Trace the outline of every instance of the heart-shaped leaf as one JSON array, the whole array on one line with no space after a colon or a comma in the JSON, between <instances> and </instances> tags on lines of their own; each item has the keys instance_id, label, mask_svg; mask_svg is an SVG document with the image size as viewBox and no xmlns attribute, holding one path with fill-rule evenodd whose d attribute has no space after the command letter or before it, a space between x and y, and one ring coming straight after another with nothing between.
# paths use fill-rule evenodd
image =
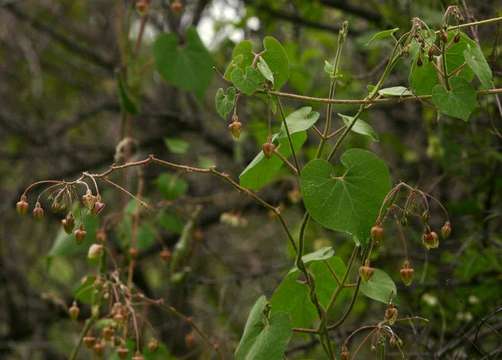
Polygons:
<instances>
[{"instance_id":1,"label":"heart-shaped leaf","mask_svg":"<svg viewBox=\"0 0 502 360\"><path fill-rule=\"evenodd\" d=\"M212 79L214 62L210 54L201 41L195 28L192 27L187 30L186 35L185 44L180 45L177 35L174 33L162 34L157 37L153 46L153 52L157 70L164 79L164 80L173 85L187 91L193 91L201 100Z\"/></svg>"},{"instance_id":2,"label":"heart-shaped leaf","mask_svg":"<svg viewBox=\"0 0 502 360\"><path fill-rule=\"evenodd\" d=\"M492 79L493 75L490 67L480 47L476 44L467 44L467 46L463 53L464 55L465 61L479 79L481 83L483 88L490 88L492 84Z\"/></svg>"},{"instance_id":3,"label":"heart-shaped leaf","mask_svg":"<svg viewBox=\"0 0 502 360\"><path fill-rule=\"evenodd\" d=\"M243 334L235 353L235 360L282 360L288 343L292 335L292 329L289 317L286 313L280 313L269 314L267 301L265 296L261 296L256 302L252 308L248 317Z\"/></svg>"},{"instance_id":4,"label":"heart-shaped leaf","mask_svg":"<svg viewBox=\"0 0 502 360\"><path fill-rule=\"evenodd\" d=\"M395 28L391 29L385 30L375 33L366 44L366 46L369 46L372 42L376 40L381 40L390 37L396 32L400 29L398 28Z\"/></svg>"},{"instance_id":5,"label":"heart-shaped leaf","mask_svg":"<svg viewBox=\"0 0 502 360\"><path fill-rule=\"evenodd\" d=\"M453 117L463 119L464 121L468 121L470 114L473 112L477 105L477 97L476 92L472 85L464 79L459 77L451 78L449 83L451 88L450 90L446 90L442 85L436 85L432 91L432 101L441 113Z\"/></svg>"},{"instance_id":6,"label":"heart-shaped leaf","mask_svg":"<svg viewBox=\"0 0 502 360\"><path fill-rule=\"evenodd\" d=\"M379 139L378 135L374 129L368 123L363 120L359 119L357 119L355 124L352 126L351 131L363 135L370 137L373 141L379 141ZM342 119L346 127L350 126L354 119L354 117L342 114L338 114Z\"/></svg>"},{"instance_id":7,"label":"heart-shaped leaf","mask_svg":"<svg viewBox=\"0 0 502 360\"><path fill-rule=\"evenodd\" d=\"M215 106L218 113L222 118L226 119L228 115L233 109L235 105L236 99L236 89L233 87L229 87L226 91L222 88L218 89L215 96Z\"/></svg>"},{"instance_id":8,"label":"heart-shaped leaf","mask_svg":"<svg viewBox=\"0 0 502 360\"><path fill-rule=\"evenodd\" d=\"M262 56L268 65L271 70L273 74L274 80L274 89L279 89L286 83L288 79L290 74L289 61L286 51L278 40L270 36L266 36L263 41L264 49L265 50Z\"/></svg>"},{"instance_id":9,"label":"heart-shaped leaf","mask_svg":"<svg viewBox=\"0 0 502 360\"><path fill-rule=\"evenodd\" d=\"M310 300L309 289L304 283L300 282L300 272L295 266L286 276L274 292L271 301L272 313L277 312L287 312L291 318L293 327L309 327L317 317L317 310ZM316 293L321 304L325 307L327 306L333 293L337 287L337 282L333 277L332 270L341 279L346 269L342 260L338 257L334 256L334 252L331 247L327 247L301 257L315 279L316 285Z\"/></svg>"},{"instance_id":10,"label":"heart-shaped leaf","mask_svg":"<svg viewBox=\"0 0 502 360\"><path fill-rule=\"evenodd\" d=\"M260 57L258 62L257 64L257 68L260 72L262 76L273 84L274 84L274 77L272 72L270 68L266 62L263 58L264 57Z\"/></svg>"},{"instance_id":11,"label":"heart-shaped leaf","mask_svg":"<svg viewBox=\"0 0 502 360\"><path fill-rule=\"evenodd\" d=\"M252 95L260 86L263 81L263 78L258 71L250 66L243 70L237 67L232 71L231 76L231 80L235 87L245 94L248 95Z\"/></svg>"},{"instance_id":12,"label":"heart-shaped leaf","mask_svg":"<svg viewBox=\"0 0 502 360\"><path fill-rule=\"evenodd\" d=\"M356 243L366 243L369 236L370 229L377 217L384 198L389 191L391 183L388 169L384 162L371 152L360 149L350 149L342 155L341 162L345 169L343 173L339 175L334 174L334 168L329 162L319 159L312 160L302 169L300 184L305 206L312 218L322 225L330 229L351 233Z\"/></svg>"},{"instance_id":13,"label":"heart-shaped leaf","mask_svg":"<svg viewBox=\"0 0 502 360\"><path fill-rule=\"evenodd\" d=\"M232 60L225 71L224 78L227 80L231 80L230 76L233 70L237 67L241 68L243 71L247 67L251 65L254 59L253 48L251 40L244 40L237 44L234 48L232 54Z\"/></svg>"},{"instance_id":14,"label":"heart-shaped leaf","mask_svg":"<svg viewBox=\"0 0 502 360\"><path fill-rule=\"evenodd\" d=\"M394 282L387 273L379 269L374 269L374 273L368 281L362 281L360 288L361 292L366 296L374 300L382 302L388 304L392 299L394 301L397 294L396 286Z\"/></svg>"}]
</instances>

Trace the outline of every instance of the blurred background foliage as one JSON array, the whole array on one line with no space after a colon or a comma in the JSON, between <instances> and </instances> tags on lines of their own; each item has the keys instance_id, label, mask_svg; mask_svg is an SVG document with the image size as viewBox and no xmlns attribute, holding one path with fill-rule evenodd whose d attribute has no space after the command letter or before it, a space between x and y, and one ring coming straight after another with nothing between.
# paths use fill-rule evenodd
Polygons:
<instances>
[{"instance_id":1,"label":"blurred background foliage","mask_svg":"<svg viewBox=\"0 0 502 360\"><path fill-rule=\"evenodd\" d=\"M250 38L258 47L265 35L273 35L285 45L291 65L291 76L284 90L312 96L327 97L329 79L323 71L324 61L332 59L336 50L336 36L343 20L350 21L349 37L342 57L342 78L336 98L364 98L368 85L377 81L392 45L387 41L367 42L376 31L396 27L407 31L414 16L437 28L447 5L459 4L467 14L466 21L502 16L501 1L388 0L384 1L296 0L292 1L186 0L181 17L173 14L167 1L153 0L143 42L134 60L126 55L132 51L139 28L139 18L130 1L0 0L0 197L0 358L5 359L64 359L76 341L81 328L67 318L66 309L76 295L86 314L86 275L93 275L96 267L85 259L86 246L77 247L59 228L60 215L51 214L46 221L19 220L12 209L23 189L33 181L44 179L72 179L85 170L97 171L114 162L117 144L127 133L136 139L128 159L140 159L151 153L167 160L206 167L215 165L236 178L267 138L266 108L260 99L243 99L238 112L244 127L240 141L233 141L224 122L214 111L215 89L225 84L221 77L237 41ZM389 233L378 258L378 266L386 270L398 284L400 314L428 317L429 323L402 324L398 328L410 358L494 359L501 355L502 242L501 203L502 198L501 116L494 96L485 96L469 122L438 116L427 103L411 102L375 106L362 117L375 128L381 141L371 142L362 135L352 134L344 146L368 147L387 161L394 181L404 180L429 192L446 204L453 226L453 235L430 254L420 246L420 229L410 225L408 250L417 275L415 283L408 289L397 280L404 255L396 235ZM145 197L156 209L142 213L138 235L139 262L134 281L150 297L162 298L190 316L221 344L224 353L231 355L239 339L251 305L262 294L270 295L292 265L292 255L280 228L271 215L217 179L150 167L144 169ZM163 31L190 42L186 32L193 26L204 44L201 60L214 64L216 71L199 71L187 88L167 84L155 70L152 52L153 40ZM144 330L160 339L166 348L154 358L212 358L199 339L189 348L184 340L189 326L164 312L151 308L144 312L153 327ZM107 205L104 218L85 218L91 244L100 220L108 222L110 243L119 257L129 246L132 216L136 205L111 186L102 192ZM302 213L296 181L286 174L260 193L272 203L281 205L288 220L297 229ZM479 40L493 72L496 87L500 87L502 25L494 24L468 30L470 36ZM380 320L385 306L360 298L346 324L332 335L343 340L355 327ZM347 259L352 247L350 238L312 225L306 239L309 252L331 244L337 254ZM317 359L323 356L316 342L306 335L295 335L286 356L292 359ZM408 86L409 62L401 62L385 86ZM127 171L113 179L134 193L137 185L137 171ZM182 247L178 258L167 266L159 257L160 249ZM444 220L438 208L432 211L431 224L438 229ZM305 159L313 155L315 144L313 137L304 145ZM351 115L356 108L341 104L334 111ZM293 101L286 101L288 113L301 105ZM202 76L211 79L208 88L197 83ZM124 112L132 113L127 130ZM400 358L398 351L388 353L389 358ZM342 304L351 295L342 292ZM334 312L339 315L345 307L335 307ZM323 106L312 104L323 115Z\"/></svg>"}]
</instances>

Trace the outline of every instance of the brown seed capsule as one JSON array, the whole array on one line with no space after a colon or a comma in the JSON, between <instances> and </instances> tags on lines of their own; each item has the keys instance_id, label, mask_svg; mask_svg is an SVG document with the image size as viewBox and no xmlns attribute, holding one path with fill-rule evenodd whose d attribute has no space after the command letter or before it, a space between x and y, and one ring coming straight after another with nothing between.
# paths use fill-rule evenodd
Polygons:
<instances>
[{"instance_id":1,"label":"brown seed capsule","mask_svg":"<svg viewBox=\"0 0 502 360\"><path fill-rule=\"evenodd\" d=\"M384 316L389 325L393 325L397 319L398 315L398 310L396 306L392 304L389 304L385 312Z\"/></svg>"},{"instance_id":2,"label":"brown seed capsule","mask_svg":"<svg viewBox=\"0 0 502 360\"><path fill-rule=\"evenodd\" d=\"M71 234L74 228L75 222L75 220L71 212L67 214L67 216L63 219L61 220L64 230L67 234Z\"/></svg>"},{"instance_id":3,"label":"brown seed capsule","mask_svg":"<svg viewBox=\"0 0 502 360\"><path fill-rule=\"evenodd\" d=\"M97 199L91 192L90 190L87 190L86 195L85 193L82 197L82 202L84 206L90 210L92 210Z\"/></svg>"},{"instance_id":4,"label":"brown seed capsule","mask_svg":"<svg viewBox=\"0 0 502 360\"><path fill-rule=\"evenodd\" d=\"M442 237L445 239L449 237L451 233L451 223L448 221L447 220L443 226L442 225L441 231Z\"/></svg>"},{"instance_id":5,"label":"brown seed capsule","mask_svg":"<svg viewBox=\"0 0 502 360\"><path fill-rule=\"evenodd\" d=\"M133 259L137 258L138 254L138 249L133 247L132 246L129 250L129 254L132 259Z\"/></svg>"},{"instance_id":6,"label":"brown seed capsule","mask_svg":"<svg viewBox=\"0 0 502 360\"><path fill-rule=\"evenodd\" d=\"M98 215L104 208L106 206L105 203L104 203L99 200L97 200L94 204L93 209L92 207L92 212L94 215Z\"/></svg>"},{"instance_id":7,"label":"brown seed capsule","mask_svg":"<svg viewBox=\"0 0 502 360\"><path fill-rule=\"evenodd\" d=\"M120 312L118 313L116 313L113 317L116 322L120 324L121 323L123 322L125 318L123 314Z\"/></svg>"},{"instance_id":8,"label":"brown seed capsule","mask_svg":"<svg viewBox=\"0 0 502 360\"><path fill-rule=\"evenodd\" d=\"M459 42L461 37L460 38L460 33L457 33L454 38L453 40L456 44L457 43Z\"/></svg>"},{"instance_id":9,"label":"brown seed capsule","mask_svg":"<svg viewBox=\"0 0 502 360\"><path fill-rule=\"evenodd\" d=\"M27 201L27 197L24 195L23 194L20 198L20 199L16 204L16 210L19 215L26 215L27 211L28 211L29 205Z\"/></svg>"},{"instance_id":10,"label":"brown seed capsule","mask_svg":"<svg viewBox=\"0 0 502 360\"><path fill-rule=\"evenodd\" d=\"M120 359L125 359L127 358L129 354L129 350L128 349L124 347L120 347L117 351L117 353Z\"/></svg>"},{"instance_id":11,"label":"brown seed capsule","mask_svg":"<svg viewBox=\"0 0 502 360\"><path fill-rule=\"evenodd\" d=\"M36 220L41 220L44 216L44 211L42 207L41 206L40 202L37 201L33 210L33 215Z\"/></svg>"},{"instance_id":12,"label":"brown seed capsule","mask_svg":"<svg viewBox=\"0 0 502 360\"><path fill-rule=\"evenodd\" d=\"M186 347L190 349L191 348L194 346L195 342L195 337L193 333L194 332L190 332L185 335L185 343Z\"/></svg>"},{"instance_id":13,"label":"brown seed capsule","mask_svg":"<svg viewBox=\"0 0 502 360\"><path fill-rule=\"evenodd\" d=\"M69 315L71 320L77 320L78 316L79 316L80 310L76 302L74 301L71 306L68 310Z\"/></svg>"},{"instance_id":14,"label":"brown seed capsule","mask_svg":"<svg viewBox=\"0 0 502 360\"><path fill-rule=\"evenodd\" d=\"M136 9L141 16L145 15L149 8L149 1L145 0L138 0L136 3Z\"/></svg>"},{"instance_id":15,"label":"brown seed capsule","mask_svg":"<svg viewBox=\"0 0 502 360\"><path fill-rule=\"evenodd\" d=\"M423 62L420 55L419 55L416 63L417 65L417 66L421 67L423 64Z\"/></svg>"},{"instance_id":16,"label":"brown seed capsule","mask_svg":"<svg viewBox=\"0 0 502 360\"><path fill-rule=\"evenodd\" d=\"M371 229L371 237L375 245L378 245L383 241L384 231L383 227L377 224L378 225L374 225Z\"/></svg>"},{"instance_id":17,"label":"brown seed capsule","mask_svg":"<svg viewBox=\"0 0 502 360\"><path fill-rule=\"evenodd\" d=\"M100 243L105 243L107 239L106 231L103 229L98 229L96 233L96 240Z\"/></svg>"},{"instance_id":18,"label":"brown seed capsule","mask_svg":"<svg viewBox=\"0 0 502 360\"><path fill-rule=\"evenodd\" d=\"M149 340L148 344L148 348L150 352L155 352L157 351L159 347L159 341L153 338Z\"/></svg>"},{"instance_id":19,"label":"brown seed capsule","mask_svg":"<svg viewBox=\"0 0 502 360\"><path fill-rule=\"evenodd\" d=\"M274 152L275 148L275 145L269 141L262 145L262 149L264 154L266 158L270 158Z\"/></svg>"},{"instance_id":20,"label":"brown seed capsule","mask_svg":"<svg viewBox=\"0 0 502 360\"><path fill-rule=\"evenodd\" d=\"M95 345L96 339L94 336L86 336L83 338L83 342L86 347L90 349L91 348Z\"/></svg>"},{"instance_id":21,"label":"brown seed capsule","mask_svg":"<svg viewBox=\"0 0 502 360\"><path fill-rule=\"evenodd\" d=\"M444 30L443 29L440 33L440 38L442 42L447 43L448 41L448 35L446 31Z\"/></svg>"},{"instance_id":22,"label":"brown seed capsule","mask_svg":"<svg viewBox=\"0 0 502 360\"><path fill-rule=\"evenodd\" d=\"M428 231L430 232L425 232L422 237L422 240L424 245L428 250L436 248L439 246L439 238L435 231Z\"/></svg>"},{"instance_id":23,"label":"brown seed capsule","mask_svg":"<svg viewBox=\"0 0 502 360\"><path fill-rule=\"evenodd\" d=\"M135 352L137 353L132 357L132 360L144 360L144 358L139 352Z\"/></svg>"},{"instance_id":24,"label":"brown seed capsule","mask_svg":"<svg viewBox=\"0 0 502 360\"><path fill-rule=\"evenodd\" d=\"M183 5L180 0L173 0L170 5L170 8L173 13L178 15L179 14L183 11Z\"/></svg>"},{"instance_id":25,"label":"brown seed capsule","mask_svg":"<svg viewBox=\"0 0 502 360\"><path fill-rule=\"evenodd\" d=\"M103 245L101 244L95 244L97 243L90 245L88 252L88 259L93 260L95 260L99 258L103 255L104 249Z\"/></svg>"},{"instance_id":26,"label":"brown seed capsule","mask_svg":"<svg viewBox=\"0 0 502 360\"><path fill-rule=\"evenodd\" d=\"M233 120L228 126L233 138L237 140L238 139L239 139L241 132L242 124L237 118L237 120Z\"/></svg>"},{"instance_id":27,"label":"brown seed capsule","mask_svg":"<svg viewBox=\"0 0 502 360\"><path fill-rule=\"evenodd\" d=\"M159 253L160 257L164 262L168 262L171 258L172 255L170 250L166 248L165 248Z\"/></svg>"},{"instance_id":28,"label":"brown seed capsule","mask_svg":"<svg viewBox=\"0 0 502 360\"><path fill-rule=\"evenodd\" d=\"M414 274L414 270L411 266L408 260L406 260L403 264L401 269L400 270L400 276L402 281L406 286L410 286L413 280Z\"/></svg>"},{"instance_id":29,"label":"brown seed capsule","mask_svg":"<svg viewBox=\"0 0 502 360\"><path fill-rule=\"evenodd\" d=\"M370 264L369 260L366 260L364 265L359 268L359 274L363 281L368 281L372 276L374 272L374 268L371 267Z\"/></svg>"},{"instance_id":30,"label":"brown seed capsule","mask_svg":"<svg viewBox=\"0 0 502 360\"><path fill-rule=\"evenodd\" d=\"M106 326L103 328L102 335L105 340L110 341L112 338L114 334L114 329L110 326Z\"/></svg>"},{"instance_id":31,"label":"brown seed capsule","mask_svg":"<svg viewBox=\"0 0 502 360\"><path fill-rule=\"evenodd\" d=\"M79 228L74 231L74 233L77 243L79 244L83 242L86 236L87 232L86 233L83 223Z\"/></svg>"},{"instance_id":32,"label":"brown seed capsule","mask_svg":"<svg viewBox=\"0 0 502 360\"><path fill-rule=\"evenodd\" d=\"M340 360L350 360L350 353L346 345L342 345L340 356Z\"/></svg>"},{"instance_id":33,"label":"brown seed capsule","mask_svg":"<svg viewBox=\"0 0 502 360\"><path fill-rule=\"evenodd\" d=\"M105 344L104 341L100 340L98 340L94 345L93 350L96 355L101 356L103 353L105 348Z\"/></svg>"}]
</instances>

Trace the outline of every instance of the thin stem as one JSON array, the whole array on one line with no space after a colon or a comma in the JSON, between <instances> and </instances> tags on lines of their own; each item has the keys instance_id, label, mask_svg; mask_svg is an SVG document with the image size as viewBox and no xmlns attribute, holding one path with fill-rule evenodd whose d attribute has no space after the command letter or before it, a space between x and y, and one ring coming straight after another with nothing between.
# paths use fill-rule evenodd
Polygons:
<instances>
[{"instance_id":1,"label":"thin stem","mask_svg":"<svg viewBox=\"0 0 502 360\"><path fill-rule=\"evenodd\" d=\"M76 359L82 344L83 340L83 339L90 329L94 324L97 319L94 317L90 317L92 318L87 319L83 328L80 334L79 339L76 345L73 349L69 357L69 360L74 360Z\"/></svg>"},{"instance_id":2,"label":"thin stem","mask_svg":"<svg viewBox=\"0 0 502 360\"><path fill-rule=\"evenodd\" d=\"M294 161L297 171L298 176L301 170L299 164L293 144L288 124L287 123L286 118L282 104L279 97L277 97L279 110L280 110L281 115L284 126L287 136L289 144Z\"/></svg>"},{"instance_id":3,"label":"thin stem","mask_svg":"<svg viewBox=\"0 0 502 360\"><path fill-rule=\"evenodd\" d=\"M274 154L292 171L294 175L298 175L298 171L296 167L285 157L275 148L274 150Z\"/></svg>"}]
</instances>

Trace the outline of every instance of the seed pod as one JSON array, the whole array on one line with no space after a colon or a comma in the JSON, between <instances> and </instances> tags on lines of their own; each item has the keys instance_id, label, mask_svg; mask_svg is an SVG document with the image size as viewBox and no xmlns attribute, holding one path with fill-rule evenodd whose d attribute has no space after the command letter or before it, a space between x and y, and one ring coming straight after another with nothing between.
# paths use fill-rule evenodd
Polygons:
<instances>
[{"instance_id":1,"label":"seed pod","mask_svg":"<svg viewBox=\"0 0 502 360\"><path fill-rule=\"evenodd\" d=\"M78 316L79 316L80 310L76 302L74 301L71 306L68 310L69 315L71 320L77 320Z\"/></svg>"},{"instance_id":2,"label":"seed pod","mask_svg":"<svg viewBox=\"0 0 502 360\"><path fill-rule=\"evenodd\" d=\"M371 229L371 237L375 245L379 245L383 240L384 232L384 230L382 226L377 224L378 225L374 225Z\"/></svg>"},{"instance_id":3,"label":"seed pod","mask_svg":"<svg viewBox=\"0 0 502 360\"><path fill-rule=\"evenodd\" d=\"M144 358L139 352L135 352L137 353L132 357L132 360L144 360Z\"/></svg>"},{"instance_id":4,"label":"seed pod","mask_svg":"<svg viewBox=\"0 0 502 360\"><path fill-rule=\"evenodd\" d=\"M340 356L340 360L350 360L350 353L346 345L342 345Z\"/></svg>"},{"instance_id":5,"label":"seed pod","mask_svg":"<svg viewBox=\"0 0 502 360\"><path fill-rule=\"evenodd\" d=\"M120 359L126 359L128 357L129 351L126 347L120 347L117 351L117 353Z\"/></svg>"},{"instance_id":6,"label":"seed pod","mask_svg":"<svg viewBox=\"0 0 502 360\"><path fill-rule=\"evenodd\" d=\"M238 139L239 139L241 132L242 124L238 119L236 120L234 119L228 126L233 138L237 140Z\"/></svg>"},{"instance_id":7,"label":"seed pod","mask_svg":"<svg viewBox=\"0 0 502 360\"><path fill-rule=\"evenodd\" d=\"M385 312L384 316L389 325L393 325L397 319L398 315L398 310L396 306L392 304L389 304Z\"/></svg>"},{"instance_id":8,"label":"seed pod","mask_svg":"<svg viewBox=\"0 0 502 360\"><path fill-rule=\"evenodd\" d=\"M457 33L454 38L453 40L456 44L457 43L460 41L460 33Z\"/></svg>"},{"instance_id":9,"label":"seed pod","mask_svg":"<svg viewBox=\"0 0 502 360\"><path fill-rule=\"evenodd\" d=\"M181 13L183 10L183 5L180 0L173 0L170 5L170 8L173 13L177 15Z\"/></svg>"},{"instance_id":10,"label":"seed pod","mask_svg":"<svg viewBox=\"0 0 502 360\"><path fill-rule=\"evenodd\" d=\"M82 202L84 206L90 210L92 210L97 199L96 198L91 192L90 190L87 190L86 195L85 193L82 197Z\"/></svg>"},{"instance_id":11,"label":"seed pod","mask_svg":"<svg viewBox=\"0 0 502 360\"><path fill-rule=\"evenodd\" d=\"M67 216L63 219L61 220L64 230L67 234L71 234L74 228L75 222L75 220L71 212L67 214Z\"/></svg>"},{"instance_id":12,"label":"seed pod","mask_svg":"<svg viewBox=\"0 0 502 360\"><path fill-rule=\"evenodd\" d=\"M83 242L86 236L87 232L86 233L83 223L79 228L74 231L74 233L77 243L79 244Z\"/></svg>"},{"instance_id":13,"label":"seed pod","mask_svg":"<svg viewBox=\"0 0 502 360\"><path fill-rule=\"evenodd\" d=\"M129 250L129 254L132 259L133 259L137 258L138 254L138 249L133 247L132 246Z\"/></svg>"},{"instance_id":14,"label":"seed pod","mask_svg":"<svg viewBox=\"0 0 502 360\"><path fill-rule=\"evenodd\" d=\"M114 334L114 329L110 326L106 326L103 328L102 335L105 340L110 341L112 338Z\"/></svg>"},{"instance_id":15,"label":"seed pod","mask_svg":"<svg viewBox=\"0 0 502 360\"><path fill-rule=\"evenodd\" d=\"M96 355L100 356L103 354L105 346L105 344L103 340L98 340L94 345L93 350Z\"/></svg>"},{"instance_id":16,"label":"seed pod","mask_svg":"<svg viewBox=\"0 0 502 360\"><path fill-rule=\"evenodd\" d=\"M136 9L138 13L142 16L144 16L147 12L149 8L149 0L137 0L136 3Z\"/></svg>"},{"instance_id":17,"label":"seed pod","mask_svg":"<svg viewBox=\"0 0 502 360\"><path fill-rule=\"evenodd\" d=\"M186 347L190 349L194 346L195 342L195 338L193 332L192 332L185 334L185 343Z\"/></svg>"},{"instance_id":18,"label":"seed pod","mask_svg":"<svg viewBox=\"0 0 502 360\"><path fill-rule=\"evenodd\" d=\"M88 252L88 259L93 260L100 258L103 254L104 250L104 248L102 244L95 244L97 243L90 245Z\"/></svg>"},{"instance_id":19,"label":"seed pod","mask_svg":"<svg viewBox=\"0 0 502 360\"><path fill-rule=\"evenodd\" d=\"M266 158L270 158L274 152L275 148L275 145L269 141L262 145L262 149L264 154Z\"/></svg>"},{"instance_id":20,"label":"seed pod","mask_svg":"<svg viewBox=\"0 0 502 360\"><path fill-rule=\"evenodd\" d=\"M40 202L37 201L33 210L33 215L36 220L41 220L44 216L44 211L42 207L41 206Z\"/></svg>"},{"instance_id":21,"label":"seed pod","mask_svg":"<svg viewBox=\"0 0 502 360\"><path fill-rule=\"evenodd\" d=\"M59 213L64 211L66 207L64 203L60 203L59 201L53 201L52 205L51 206L51 210L55 213Z\"/></svg>"},{"instance_id":22,"label":"seed pod","mask_svg":"<svg viewBox=\"0 0 502 360\"><path fill-rule=\"evenodd\" d=\"M106 205L106 204L100 201L100 199L98 199L94 204L91 212L95 215L97 215L103 210Z\"/></svg>"},{"instance_id":23,"label":"seed pod","mask_svg":"<svg viewBox=\"0 0 502 360\"><path fill-rule=\"evenodd\" d=\"M440 38L442 42L447 43L448 41L448 36L446 31L445 30L441 30L440 33Z\"/></svg>"},{"instance_id":24,"label":"seed pod","mask_svg":"<svg viewBox=\"0 0 502 360\"><path fill-rule=\"evenodd\" d=\"M83 338L83 342L86 347L90 349L91 347L92 349L95 344L96 340L97 339L93 336L86 336Z\"/></svg>"},{"instance_id":25,"label":"seed pod","mask_svg":"<svg viewBox=\"0 0 502 360\"><path fill-rule=\"evenodd\" d=\"M424 245L428 250L436 248L439 246L439 238L435 231L428 231L423 234L422 239Z\"/></svg>"},{"instance_id":26,"label":"seed pod","mask_svg":"<svg viewBox=\"0 0 502 360\"><path fill-rule=\"evenodd\" d=\"M26 215L27 212L29 207L29 204L28 204L26 195L22 195L20 198L20 199L16 204L16 210L19 215Z\"/></svg>"},{"instance_id":27,"label":"seed pod","mask_svg":"<svg viewBox=\"0 0 502 360\"><path fill-rule=\"evenodd\" d=\"M164 262L168 262L171 258L172 255L170 250L166 248L165 248L159 253L160 257Z\"/></svg>"},{"instance_id":28,"label":"seed pod","mask_svg":"<svg viewBox=\"0 0 502 360\"><path fill-rule=\"evenodd\" d=\"M96 240L100 243L105 243L107 239L106 231L103 229L98 229L96 233Z\"/></svg>"},{"instance_id":29,"label":"seed pod","mask_svg":"<svg viewBox=\"0 0 502 360\"><path fill-rule=\"evenodd\" d=\"M442 237L445 239L449 237L451 233L451 223L448 221L447 220L443 226L442 225L441 231Z\"/></svg>"},{"instance_id":30,"label":"seed pod","mask_svg":"<svg viewBox=\"0 0 502 360\"><path fill-rule=\"evenodd\" d=\"M408 260L406 260L403 264L401 269L400 270L400 276L402 281L406 286L410 286L413 280L414 274L414 270L411 266Z\"/></svg>"},{"instance_id":31,"label":"seed pod","mask_svg":"<svg viewBox=\"0 0 502 360\"><path fill-rule=\"evenodd\" d=\"M420 67L424 64L423 63L421 56L419 54L416 64L419 68Z\"/></svg>"},{"instance_id":32,"label":"seed pod","mask_svg":"<svg viewBox=\"0 0 502 360\"><path fill-rule=\"evenodd\" d=\"M150 352L155 352L157 351L159 347L159 343L157 339L151 338L148 343L148 348Z\"/></svg>"},{"instance_id":33,"label":"seed pod","mask_svg":"<svg viewBox=\"0 0 502 360\"><path fill-rule=\"evenodd\" d=\"M374 268L371 267L370 264L369 260L366 260L364 265L359 268L359 274L363 281L368 281L372 276L374 272Z\"/></svg>"}]
</instances>

